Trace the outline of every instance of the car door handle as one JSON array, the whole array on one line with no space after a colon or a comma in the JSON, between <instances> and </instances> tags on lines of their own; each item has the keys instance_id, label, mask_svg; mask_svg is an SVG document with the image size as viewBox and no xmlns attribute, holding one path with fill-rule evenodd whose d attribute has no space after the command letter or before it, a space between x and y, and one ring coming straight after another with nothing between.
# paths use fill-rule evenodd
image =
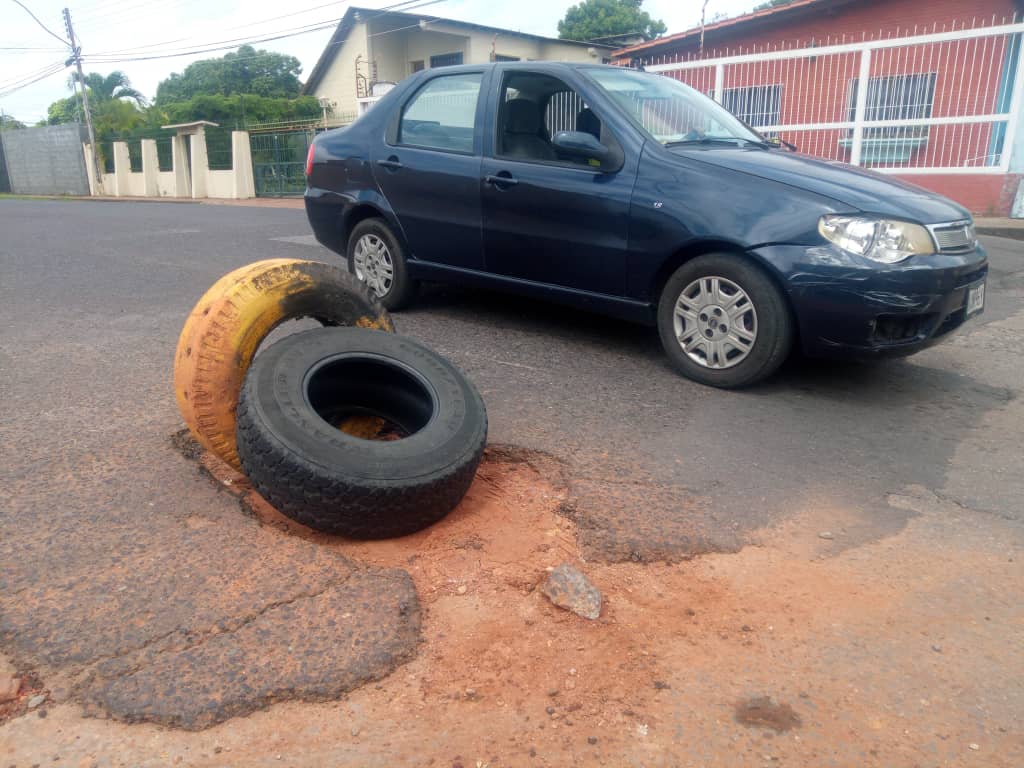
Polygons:
<instances>
[{"instance_id":1,"label":"car door handle","mask_svg":"<svg viewBox=\"0 0 1024 768\"><path fill-rule=\"evenodd\" d=\"M518 180L506 172L496 175L488 175L484 177L484 183L498 187L508 187L513 186L519 183Z\"/></svg>"},{"instance_id":2,"label":"car door handle","mask_svg":"<svg viewBox=\"0 0 1024 768\"><path fill-rule=\"evenodd\" d=\"M385 160L378 160L376 164L390 170L397 170L402 168L403 164L394 155Z\"/></svg>"}]
</instances>

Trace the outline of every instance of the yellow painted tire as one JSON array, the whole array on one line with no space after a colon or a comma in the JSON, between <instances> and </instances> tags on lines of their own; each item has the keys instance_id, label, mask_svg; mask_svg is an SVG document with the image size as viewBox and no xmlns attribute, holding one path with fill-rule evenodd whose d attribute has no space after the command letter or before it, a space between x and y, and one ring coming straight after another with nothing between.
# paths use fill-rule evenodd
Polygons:
<instances>
[{"instance_id":1,"label":"yellow painted tire","mask_svg":"<svg viewBox=\"0 0 1024 768\"><path fill-rule=\"evenodd\" d=\"M325 325L355 326L394 332L394 326L385 308L360 281L344 269L324 263L291 259L272 259L241 267L218 280L192 309L180 336L175 357L174 384L178 407L190 431L199 443L230 465L240 470L236 446L236 407L244 377L260 343L280 322L310 316Z\"/></svg>"}]
</instances>

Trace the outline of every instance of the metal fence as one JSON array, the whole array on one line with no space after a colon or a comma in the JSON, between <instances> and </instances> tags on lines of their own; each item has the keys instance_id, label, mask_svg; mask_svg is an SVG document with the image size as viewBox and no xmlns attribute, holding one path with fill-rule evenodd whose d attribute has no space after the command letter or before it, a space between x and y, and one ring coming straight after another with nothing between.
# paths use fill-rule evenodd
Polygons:
<instances>
[{"instance_id":1,"label":"metal fence","mask_svg":"<svg viewBox=\"0 0 1024 768\"><path fill-rule=\"evenodd\" d=\"M301 195L305 188L305 162L309 147L318 131L311 129L279 132L256 133L250 135L256 196L293 196Z\"/></svg>"},{"instance_id":2,"label":"metal fence","mask_svg":"<svg viewBox=\"0 0 1024 768\"><path fill-rule=\"evenodd\" d=\"M233 166L232 145L232 128L206 128L205 135L207 148L208 166L209 170L232 170Z\"/></svg>"},{"instance_id":3,"label":"metal fence","mask_svg":"<svg viewBox=\"0 0 1024 768\"><path fill-rule=\"evenodd\" d=\"M1024 22L995 23L984 26L947 30L913 30L907 35L855 42L828 39L810 47L754 49L679 61L656 60L645 69L675 78L711 96L760 132L780 137L812 155L894 173L1004 173L1008 170L1024 82L1024 56L1020 55Z\"/></svg>"},{"instance_id":4,"label":"metal fence","mask_svg":"<svg viewBox=\"0 0 1024 768\"><path fill-rule=\"evenodd\" d=\"M113 143L118 142L123 142L127 143L131 172L143 172L142 155L142 140L151 139L156 142L158 164L159 170L165 172L173 170L173 162L172 137L168 131L160 129L145 129L125 134L110 134L99 141L99 161L106 174L114 173Z\"/></svg>"}]
</instances>

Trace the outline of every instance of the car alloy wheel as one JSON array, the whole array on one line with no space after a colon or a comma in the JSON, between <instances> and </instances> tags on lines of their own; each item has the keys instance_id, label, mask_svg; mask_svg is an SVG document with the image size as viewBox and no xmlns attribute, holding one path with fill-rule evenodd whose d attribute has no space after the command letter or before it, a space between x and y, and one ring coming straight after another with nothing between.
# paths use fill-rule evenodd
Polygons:
<instances>
[{"instance_id":1,"label":"car alloy wheel","mask_svg":"<svg viewBox=\"0 0 1024 768\"><path fill-rule=\"evenodd\" d=\"M737 365L747 358L756 342L758 330L757 311L749 296L737 283L720 276L703 276L688 284L679 295L673 312L673 326L676 339L689 359L705 368L726 369Z\"/></svg>"},{"instance_id":2,"label":"car alloy wheel","mask_svg":"<svg viewBox=\"0 0 1024 768\"><path fill-rule=\"evenodd\" d=\"M391 290L394 278L394 264L389 248L383 239L376 234L368 233L359 238L354 249L354 263L356 277L367 284L378 297L383 297Z\"/></svg>"}]
</instances>

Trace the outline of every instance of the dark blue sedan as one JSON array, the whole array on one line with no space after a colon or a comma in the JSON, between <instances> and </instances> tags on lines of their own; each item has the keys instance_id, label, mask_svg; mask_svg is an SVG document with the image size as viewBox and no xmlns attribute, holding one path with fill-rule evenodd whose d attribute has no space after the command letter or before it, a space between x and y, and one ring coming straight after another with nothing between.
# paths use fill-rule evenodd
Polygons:
<instances>
[{"instance_id":1,"label":"dark blue sedan","mask_svg":"<svg viewBox=\"0 0 1024 768\"><path fill-rule=\"evenodd\" d=\"M433 69L418 73L396 87L350 127L320 135L309 151L306 209L318 241L347 258L350 269L393 310L413 300L420 280L468 283L542 297L656 326L670 361L687 377L718 387L742 387L772 374L797 343L809 355L871 358L909 354L936 342L983 309L987 261L967 210L947 199L875 173L790 152L768 142L712 100L673 79L619 67L546 63L515 63Z\"/></svg>"}]
</instances>

